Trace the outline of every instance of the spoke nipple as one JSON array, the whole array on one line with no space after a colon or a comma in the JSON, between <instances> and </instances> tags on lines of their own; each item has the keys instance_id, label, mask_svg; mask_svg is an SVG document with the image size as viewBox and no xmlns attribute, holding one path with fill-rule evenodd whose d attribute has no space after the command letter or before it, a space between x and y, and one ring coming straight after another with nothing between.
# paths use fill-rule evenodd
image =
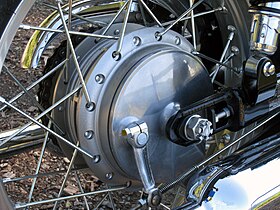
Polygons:
<instances>
[{"instance_id":1,"label":"spoke nipple","mask_svg":"<svg viewBox=\"0 0 280 210\"><path fill-rule=\"evenodd\" d=\"M134 45L139 46L141 45L141 41L140 37L136 36L133 38L133 41Z\"/></svg>"},{"instance_id":2,"label":"spoke nipple","mask_svg":"<svg viewBox=\"0 0 280 210\"><path fill-rule=\"evenodd\" d=\"M87 106L85 106L88 111L91 112L95 110L96 106L94 102L90 102L85 105Z\"/></svg>"},{"instance_id":3,"label":"spoke nipple","mask_svg":"<svg viewBox=\"0 0 280 210\"><path fill-rule=\"evenodd\" d=\"M160 32L156 32L155 35L155 37L157 41L161 41L162 40L162 36Z\"/></svg>"},{"instance_id":4,"label":"spoke nipple","mask_svg":"<svg viewBox=\"0 0 280 210\"><path fill-rule=\"evenodd\" d=\"M111 180L112 180L113 176L113 173L111 172L109 173L108 173L105 175L106 179Z\"/></svg>"},{"instance_id":5,"label":"spoke nipple","mask_svg":"<svg viewBox=\"0 0 280 210\"><path fill-rule=\"evenodd\" d=\"M238 55L240 52L239 48L235 46L234 47L233 45L231 49L232 53L234 53L234 55Z\"/></svg>"},{"instance_id":6,"label":"spoke nipple","mask_svg":"<svg viewBox=\"0 0 280 210\"><path fill-rule=\"evenodd\" d=\"M232 32L235 32L236 30L236 28L232 25L228 25L227 29Z\"/></svg>"},{"instance_id":7,"label":"spoke nipple","mask_svg":"<svg viewBox=\"0 0 280 210\"><path fill-rule=\"evenodd\" d=\"M119 61L121 58L121 53L117 51L114 51L112 54L113 59L117 61Z\"/></svg>"},{"instance_id":8,"label":"spoke nipple","mask_svg":"<svg viewBox=\"0 0 280 210\"><path fill-rule=\"evenodd\" d=\"M175 38L175 43L176 45L180 45L181 44L181 40L177 35Z\"/></svg>"},{"instance_id":9,"label":"spoke nipple","mask_svg":"<svg viewBox=\"0 0 280 210\"><path fill-rule=\"evenodd\" d=\"M96 163L100 162L100 158L101 159L99 155L94 155L93 158L94 163Z\"/></svg>"},{"instance_id":10,"label":"spoke nipple","mask_svg":"<svg viewBox=\"0 0 280 210\"><path fill-rule=\"evenodd\" d=\"M91 130L87 131L84 133L85 138L87 138L89 140L93 138L94 134L95 133Z\"/></svg>"},{"instance_id":11,"label":"spoke nipple","mask_svg":"<svg viewBox=\"0 0 280 210\"><path fill-rule=\"evenodd\" d=\"M95 78L95 81L99 84L103 84L105 79L105 76L102 74L97 74Z\"/></svg>"}]
</instances>

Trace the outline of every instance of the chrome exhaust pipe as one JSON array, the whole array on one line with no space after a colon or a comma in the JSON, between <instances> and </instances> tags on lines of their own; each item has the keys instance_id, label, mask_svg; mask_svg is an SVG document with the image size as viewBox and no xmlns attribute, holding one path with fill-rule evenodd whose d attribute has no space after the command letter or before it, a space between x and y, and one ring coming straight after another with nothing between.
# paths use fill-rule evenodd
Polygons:
<instances>
[{"instance_id":1,"label":"chrome exhaust pipe","mask_svg":"<svg viewBox=\"0 0 280 210\"><path fill-rule=\"evenodd\" d=\"M29 127L22 132L18 135L8 142L0 146L0 155L13 151L19 150L23 150L25 148L33 147L39 145L43 142L45 134L44 130L40 127L36 125L34 125ZM20 129L12 129L14 130L10 130L3 132L0 133L0 144L15 133Z\"/></svg>"}]
</instances>

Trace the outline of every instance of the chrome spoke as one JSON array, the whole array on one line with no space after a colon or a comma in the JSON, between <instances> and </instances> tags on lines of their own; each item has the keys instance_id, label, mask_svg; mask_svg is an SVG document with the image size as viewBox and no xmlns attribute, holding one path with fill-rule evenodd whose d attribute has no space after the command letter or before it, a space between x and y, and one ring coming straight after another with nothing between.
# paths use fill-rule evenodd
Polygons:
<instances>
[{"instance_id":1,"label":"chrome spoke","mask_svg":"<svg viewBox=\"0 0 280 210\"><path fill-rule=\"evenodd\" d=\"M41 105L36 99L34 95L33 97L28 91L21 83L12 73L7 67L6 69L5 69L8 74L15 82L23 91L30 99L35 106L37 106L38 109L42 112L44 112L45 111L43 107ZM55 123L52 117L48 114L46 114L46 116L60 132L63 133L62 129L56 124L58 123Z\"/></svg>"},{"instance_id":2,"label":"chrome spoke","mask_svg":"<svg viewBox=\"0 0 280 210\"><path fill-rule=\"evenodd\" d=\"M90 154L86 151L78 147L66 139L50 129L41 123L39 122L35 119L31 117L19 109L8 102L2 97L0 97L0 102L5 104L19 113L30 120L31 121L41 127L55 136L59 139L61 140L70 146L76 149L80 152L91 158L95 157L94 156Z\"/></svg>"},{"instance_id":3,"label":"chrome spoke","mask_svg":"<svg viewBox=\"0 0 280 210\"><path fill-rule=\"evenodd\" d=\"M81 87L79 87L70 93L66 95L61 99L55 103L50 107L40 114L34 118L35 121L39 120L41 118L47 113L53 110L54 109L66 100L71 97L78 91L79 91ZM31 126L33 122L29 122L20 129L19 129L16 131L10 136L5 140L4 140L0 143L0 147L1 146L8 142L16 136L26 129L30 126Z\"/></svg>"},{"instance_id":4,"label":"chrome spoke","mask_svg":"<svg viewBox=\"0 0 280 210\"><path fill-rule=\"evenodd\" d=\"M107 25L108 24L103 22L97 21L92 21L89 19L79 15L72 13L72 16L76 18L84 21L91 24L96 25L103 27ZM59 10L58 9L56 6L43 2L42 4L46 6L55 10ZM70 13L66 10L62 10L63 12L64 13L68 14Z\"/></svg>"},{"instance_id":5,"label":"chrome spoke","mask_svg":"<svg viewBox=\"0 0 280 210\"><path fill-rule=\"evenodd\" d=\"M76 68L77 74L78 72L79 79L82 85L83 91L84 92L87 103L88 103L92 102L88 91L86 85L85 81L83 77L82 71L79 64L74 47L70 36L69 31L67 27L66 21L65 21L61 6L60 0L58 0L58 9L64 28L67 39L72 55L73 59Z\"/></svg>"},{"instance_id":6,"label":"chrome spoke","mask_svg":"<svg viewBox=\"0 0 280 210\"><path fill-rule=\"evenodd\" d=\"M123 23L123 26L122 26L120 38L119 38L116 52L115 53L117 57L120 53L122 49L123 43L124 38L128 22L128 19L130 14L131 8L133 1L134 0L128 0L128 4L127 9Z\"/></svg>"},{"instance_id":7,"label":"chrome spoke","mask_svg":"<svg viewBox=\"0 0 280 210\"><path fill-rule=\"evenodd\" d=\"M199 0L188 9L177 19L170 24L164 31L158 34L158 36L163 36L165 34L174 26L179 22L183 20L182 19L188 15L197 7L205 1L206 0Z\"/></svg>"},{"instance_id":8,"label":"chrome spoke","mask_svg":"<svg viewBox=\"0 0 280 210\"><path fill-rule=\"evenodd\" d=\"M227 53L231 43L232 42L235 35L235 29L236 31L235 27L231 26L228 26L228 28L231 32L228 37L228 40L221 56L220 61L222 63L224 61L226 54ZM217 64L216 65L216 69L215 69L211 80L213 84L213 82L214 82L217 75L221 67Z\"/></svg>"},{"instance_id":9,"label":"chrome spoke","mask_svg":"<svg viewBox=\"0 0 280 210\"><path fill-rule=\"evenodd\" d=\"M109 200L111 204L113 210L115 210L115 207L113 199L112 194L113 193L109 192L108 193ZM107 187L109 190L108 184Z\"/></svg>"},{"instance_id":10,"label":"chrome spoke","mask_svg":"<svg viewBox=\"0 0 280 210\"><path fill-rule=\"evenodd\" d=\"M222 66L223 66L232 71L236 73L240 73L239 70L224 63L214 59L208 56L196 51L193 51L192 54L207 60L214 63L219 65Z\"/></svg>"},{"instance_id":11,"label":"chrome spoke","mask_svg":"<svg viewBox=\"0 0 280 210\"><path fill-rule=\"evenodd\" d=\"M201 17L205 15L211 14L219 11L223 11L225 9L222 7L218 7L218 8L204 12L194 14L193 17L194 18ZM167 26L173 23L173 21L169 21L161 24L163 25L161 26ZM190 20L191 18L189 15L188 17L182 18L181 21L183 21Z\"/></svg>"},{"instance_id":12,"label":"chrome spoke","mask_svg":"<svg viewBox=\"0 0 280 210\"><path fill-rule=\"evenodd\" d=\"M81 193L85 193L81 184L81 182L78 174L76 170L74 174L75 176L75 178L76 180ZM86 196L83 196L83 197L86 207L87 210L91 210L90 209Z\"/></svg>"},{"instance_id":13,"label":"chrome spoke","mask_svg":"<svg viewBox=\"0 0 280 210\"><path fill-rule=\"evenodd\" d=\"M42 146L40 155L37 165L36 169L35 174L36 175L38 175L41 167L41 165L45 151L49 136L49 132L47 132L45 136L44 141ZM33 179L32 183L28 198L28 203L30 203L31 202L34 190L37 179L37 176ZM49 123L48 128L52 127L51 126L51 123Z\"/></svg>"},{"instance_id":14,"label":"chrome spoke","mask_svg":"<svg viewBox=\"0 0 280 210\"><path fill-rule=\"evenodd\" d=\"M69 79L69 73L70 59L69 61L70 53L70 45L69 40L67 40L66 57L67 61L65 65L65 69L63 73L64 73L64 83L68 83ZM71 31L72 19L72 2L73 4L72 0L68 0L68 6L69 10L68 15L68 31Z\"/></svg>"},{"instance_id":15,"label":"chrome spoke","mask_svg":"<svg viewBox=\"0 0 280 210\"><path fill-rule=\"evenodd\" d=\"M50 203L58 201L66 200L76 198L87 196L90 196L104 193L111 192L119 191L127 189L129 187L126 185L122 185L124 186L114 187L113 187L109 189L100 190L92 192L84 193L79 194L75 195L68 196L57 198L46 200L38 201L30 203L19 203L15 204L15 208L18 209L27 207L37 205L43 204Z\"/></svg>"},{"instance_id":16,"label":"chrome spoke","mask_svg":"<svg viewBox=\"0 0 280 210\"><path fill-rule=\"evenodd\" d=\"M97 205L94 209L94 210L98 210L98 209L107 198L108 196L108 192Z\"/></svg>"},{"instance_id":17,"label":"chrome spoke","mask_svg":"<svg viewBox=\"0 0 280 210\"><path fill-rule=\"evenodd\" d=\"M92 37L102 39L111 39L116 40L120 37L111 36L107 35L102 35L90 33L75 31L68 31L69 34L74 35L84 36L88 37ZM22 24L21 26L20 24L20 28L26 30L31 30L29 29L36 30L50 32L58 33L62 33L63 34L67 32L65 30L55 29L51 29L43 27L34 26Z\"/></svg>"},{"instance_id":18,"label":"chrome spoke","mask_svg":"<svg viewBox=\"0 0 280 210\"><path fill-rule=\"evenodd\" d=\"M155 21L160 27L163 27L162 23L160 22L154 14L143 0L140 0L141 4L144 6L147 11Z\"/></svg>"},{"instance_id":19,"label":"chrome spoke","mask_svg":"<svg viewBox=\"0 0 280 210\"><path fill-rule=\"evenodd\" d=\"M197 45L196 38L196 31L194 17L194 10L192 10L191 13L190 17L191 15L192 34L193 42L194 49L197 50L197 46L196 43ZM193 5L193 0L189 0L190 6L191 8Z\"/></svg>"},{"instance_id":20,"label":"chrome spoke","mask_svg":"<svg viewBox=\"0 0 280 210\"><path fill-rule=\"evenodd\" d=\"M68 178L72 168L77 155L77 149L75 149L72 156L71 160L68 166L68 168L63 180L62 184L59 191L57 198L60 198L62 194L66 184ZM59 201L56 201L54 205L53 210L55 210L57 207ZM76 146L79 147L79 142L77 142Z\"/></svg>"},{"instance_id":21,"label":"chrome spoke","mask_svg":"<svg viewBox=\"0 0 280 210\"><path fill-rule=\"evenodd\" d=\"M61 69L66 62L66 60L65 60L59 64L54 68L39 79L25 89L28 91L30 90L47 78L51 75L55 73L57 70ZM8 101L10 103L12 103L16 101L24 95L26 93L23 91L21 92L17 95ZM0 108L0 111L2 111L8 106L6 105L5 105Z\"/></svg>"},{"instance_id":22,"label":"chrome spoke","mask_svg":"<svg viewBox=\"0 0 280 210\"><path fill-rule=\"evenodd\" d=\"M36 175L30 175L21 177L13 178L5 178L2 180L4 184L6 184L14 182L18 182L24 180L38 178L54 176L60 174L64 174L68 171L66 170L59 170L61 171L56 171L45 173L39 173ZM70 171L73 172L85 170L89 168L81 167L77 167L79 168L75 168Z\"/></svg>"},{"instance_id":23,"label":"chrome spoke","mask_svg":"<svg viewBox=\"0 0 280 210\"><path fill-rule=\"evenodd\" d=\"M124 4L119 10L108 25L107 26L102 33L102 35L105 35L116 20L124 10L127 5L129 1L126 1Z\"/></svg>"},{"instance_id":24,"label":"chrome spoke","mask_svg":"<svg viewBox=\"0 0 280 210\"><path fill-rule=\"evenodd\" d=\"M159 205L168 210L172 209L170 208L164 204L162 203Z\"/></svg>"}]
</instances>

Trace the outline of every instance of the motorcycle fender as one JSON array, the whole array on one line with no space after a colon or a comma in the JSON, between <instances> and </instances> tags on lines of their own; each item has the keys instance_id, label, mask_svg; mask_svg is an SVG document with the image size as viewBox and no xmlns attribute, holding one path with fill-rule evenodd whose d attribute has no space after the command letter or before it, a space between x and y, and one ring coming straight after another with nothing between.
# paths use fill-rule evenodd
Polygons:
<instances>
[{"instance_id":1,"label":"motorcycle fender","mask_svg":"<svg viewBox=\"0 0 280 210\"><path fill-rule=\"evenodd\" d=\"M57 36L59 35L58 33L40 30L36 30L31 37L25 49L21 60L21 64L22 68L35 68L38 66L40 59L44 52L47 48L49 43ZM97 4L90 0L84 0L73 3L72 10L72 14L83 15L81 14L95 13L99 13L103 11L110 10L119 9L123 5L123 1L113 3L96 5ZM40 27L54 30L58 29L63 30L63 24L61 20L59 12L55 11L43 21L40 25ZM64 18L67 23L68 17L67 11L68 9L68 5L64 5L62 9L64 10Z\"/></svg>"}]
</instances>

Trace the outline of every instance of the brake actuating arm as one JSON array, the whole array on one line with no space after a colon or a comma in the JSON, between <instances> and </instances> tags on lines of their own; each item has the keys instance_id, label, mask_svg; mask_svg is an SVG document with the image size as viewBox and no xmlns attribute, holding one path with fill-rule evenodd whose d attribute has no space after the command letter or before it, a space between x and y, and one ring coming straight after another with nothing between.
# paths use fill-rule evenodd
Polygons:
<instances>
[{"instance_id":1,"label":"brake actuating arm","mask_svg":"<svg viewBox=\"0 0 280 210\"><path fill-rule=\"evenodd\" d=\"M149 206L157 206L160 204L161 200L161 195L159 189L156 187L152 172L150 165L148 153L147 149L147 145L149 140L148 127L146 123L141 121L137 121L130 124L123 130L122 129L122 134L133 148L135 158L139 174L144 187L144 191L148 194L148 199L147 201Z\"/></svg>"}]
</instances>

